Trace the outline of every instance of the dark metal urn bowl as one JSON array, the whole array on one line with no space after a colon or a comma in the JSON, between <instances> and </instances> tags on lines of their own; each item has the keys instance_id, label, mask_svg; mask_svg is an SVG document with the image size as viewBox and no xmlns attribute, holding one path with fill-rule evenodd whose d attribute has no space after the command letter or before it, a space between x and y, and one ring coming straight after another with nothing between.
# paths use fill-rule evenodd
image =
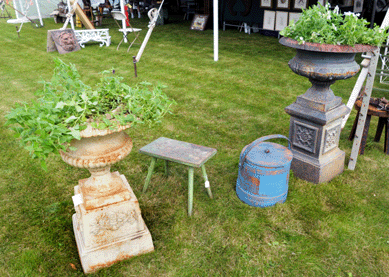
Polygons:
<instances>
[{"instance_id":1,"label":"dark metal urn bowl","mask_svg":"<svg viewBox=\"0 0 389 277\"><path fill-rule=\"evenodd\" d=\"M341 98L334 95L330 87L336 81L350 78L357 74L360 67L355 61L356 53L373 51L376 47L365 45L355 45L354 47L342 45L333 45L314 43L299 44L296 40L284 37L279 40L282 45L296 49L296 55L288 63L291 70L297 74L308 78L312 85L303 95L298 96L296 102L284 109L291 116L289 137L292 143L292 150L294 157L291 167L296 177L315 183L320 183L329 181L339 174L343 172L345 155L338 147L342 118L350 111L343 103Z\"/></svg>"}]
</instances>

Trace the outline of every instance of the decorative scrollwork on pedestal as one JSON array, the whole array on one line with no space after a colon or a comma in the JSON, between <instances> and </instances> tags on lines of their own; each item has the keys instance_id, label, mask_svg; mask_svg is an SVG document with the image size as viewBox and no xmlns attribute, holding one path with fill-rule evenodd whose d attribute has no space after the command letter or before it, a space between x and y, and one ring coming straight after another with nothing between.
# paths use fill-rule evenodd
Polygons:
<instances>
[{"instance_id":1,"label":"decorative scrollwork on pedestal","mask_svg":"<svg viewBox=\"0 0 389 277\"><path fill-rule=\"evenodd\" d=\"M309 127L308 125L301 123L294 122L294 132L293 145L303 149L312 153L315 153L316 144L317 132L317 128L313 127Z\"/></svg>"},{"instance_id":2,"label":"decorative scrollwork on pedestal","mask_svg":"<svg viewBox=\"0 0 389 277\"><path fill-rule=\"evenodd\" d=\"M336 147L337 147L340 133L341 126L339 125L327 130L326 129L325 139L325 143L323 151L323 154L331 150Z\"/></svg>"},{"instance_id":3,"label":"decorative scrollwork on pedestal","mask_svg":"<svg viewBox=\"0 0 389 277\"><path fill-rule=\"evenodd\" d=\"M134 223L137 219L137 214L135 210L131 210L133 211L123 212L113 212L103 213L96 217L95 221L90 225L91 227L91 233L95 235L97 235L102 232L107 231L115 231L121 228L124 224L128 223L130 224Z\"/></svg>"}]
</instances>

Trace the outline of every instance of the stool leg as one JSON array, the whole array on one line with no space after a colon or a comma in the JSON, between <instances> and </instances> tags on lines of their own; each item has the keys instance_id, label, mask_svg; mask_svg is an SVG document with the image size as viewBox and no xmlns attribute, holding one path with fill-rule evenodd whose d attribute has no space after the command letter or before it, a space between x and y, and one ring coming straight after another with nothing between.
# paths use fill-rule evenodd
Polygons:
<instances>
[{"instance_id":1,"label":"stool leg","mask_svg":"<svg viewBox=\"0 0 389 277\"><path fill-rule=\"evenodd\" d=\"M203 164L201 167L202 172L205 182L205 187L207 190L207 192L210 198L212 199L213 197L211 189L209 183L207 175L205 168L205 167Z\"/></svg>"},{"instance_id":2,"label":"stool leg","mask_svg":"<svg viewBox=\"0 0 389 277\"><path fill-rule=\"evenodd\" d=\"M359 154L362 155L364 154L364 151L366 144L367 137L370 124L371 116L372 115L367 115L362 137L361 143L359 151Z\"/></svg>"},{"instance_id":3,"label":"stool leg","mask_svg":"<svg viewBox=\"0 0 389 277\"><path fill-rule=\"evenodd\" d=\"M169 163L166 159L165 161L165 175L168 176L169 176Z\"/></svg>"},{"instance_id":4,"label":"stool leg","mask_svg":"<svg viewBox=\"0 0 389 277\"><path fill-rule=\"evenodd\" d=\"M389 117L387 120L386 118L385 129L385 137L384 152L387 154L385 155L389 155Z\"/></svg>"},{"instance_id":5,"label":"stool leg","mask_svg":"<svg viewBox=\"0 0 389 277\"><path fill-rule=\"evenodd\" d=\"M145 193L147 189L151 179L152 174L154 170L155 164L157 159L154 157L152 157L151 163L148 170L148 175L147 175L143 190L143 193Z\"/></svg>"},{"instance_id":6,"label":"stool leg","mask_svg":"<svg viewBox=\"0 0 389 277\"><path fill-rule=\"evenodd\" d=\"M189 167L188 172L188 208L188 215L190 216L192 215L193 199L193 185L194 173L194 169L193 167Z\"/></svg>"},{"instance_id":7,"label":"stool leg","mask_svg":"<svg viewBox=\"0 0 389 277\"><path fill-rule=\"evenodd\" d=\"M387 119L385 118L379 117L379 118L376 134L374 140L375 142L379 142L381 137L384 126L386 126L386 123Z\"/></svg>"}]
</instances>

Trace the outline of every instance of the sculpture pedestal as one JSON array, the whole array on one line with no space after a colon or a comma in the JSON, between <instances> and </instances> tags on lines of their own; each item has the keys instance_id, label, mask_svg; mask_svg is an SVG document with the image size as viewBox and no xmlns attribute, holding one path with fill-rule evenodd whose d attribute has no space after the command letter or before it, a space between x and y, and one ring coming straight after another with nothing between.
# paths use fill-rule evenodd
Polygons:
<instances>
[{"instance_id":1,"label":"sculpture pedestal","mask_svg":"<svg viewBox=\"0 0 389 277\"><path fill-rule=\"evenodd\" d=\"M313 183L320 183L329 181L344 171L344 167L345 153L338 148L339 139L341 130L341 124L343 116L348 113L348 109L343 103L330 110L322 111L298 104L297 101L284 109L290 116L291 114L289 137L292 143L293 158L291 168L295 176Z\"/></svg>"},{"instance_id":2,"label":"sculpture pedestal","mask_svg":"<svg viewBox=\"0 0 389 277\"><path fill-rule=\"evenodd\" d=\"M130 126L118 126L117 130L106 129L102 130L93 128L89 125L85 130L81 131L81 140L71 140L69 151L60 153L63 160L70 165L82 168L87 168L91 174L90 178L79 180L79 185L75 187L75 194L73 198L76 214L72 216L75 236L79 254L84 272L89 273L101 268L109 266L118 261L154 250L151 235L143 220L137 199L125 177L117 172L111 173L110 169L111 165L126 157L132 149L132 139L123 131Z\"/></svg>"},{"instance_id":3,"label":"sculpture pedestal","mask_svg":"<svg viewBox=\"0 0 389 277\"><path fill-rule=\"evenodd\" d=\"M151 235L141 216L141 213L137 199L125 177L117 172L111 173L122 181L122 188L116 193L108 196L98 197L94 198L92 202L86 203L80 203L75 200L76 212L72 217L75 236L78 250L83 269L85 273L91 273L101 268L109 266L121 260L145 253L152 252L154 248ZM87 179L79 180L79 185L75 187L75 199L86 199L82 192L82 186Z\"/></svg>"}]
</instances>

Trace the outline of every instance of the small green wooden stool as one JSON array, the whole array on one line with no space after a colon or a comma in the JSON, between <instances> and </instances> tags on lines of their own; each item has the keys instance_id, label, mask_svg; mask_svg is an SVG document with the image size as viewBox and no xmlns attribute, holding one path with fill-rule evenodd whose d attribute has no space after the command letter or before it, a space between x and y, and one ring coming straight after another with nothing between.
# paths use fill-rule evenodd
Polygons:
<instances>
[{"instance_id":1,"label":"small green wooden stool","mask_svg":"<svg viewBox=\"0 0 389 277\"><path fill-rule=\"evenodd\" d=\"M188 166L188 210L189 217L192 213L193 201L193 190L194 168L198 168L201 167L203 176L205 181L205 187L210 198L214 198L213 197L204 164L207 161L216 154L217 150L216 149L193 144L163 137L161 137L140 149L139 152L148 155L152 157L151 163L149 167L148 172L144 186L143 192L146 192L154 169L157 158L160 159L165 160L165 172L168 176L169 165L168 162L174 162Z\"/></svg>"}]
</instances>

